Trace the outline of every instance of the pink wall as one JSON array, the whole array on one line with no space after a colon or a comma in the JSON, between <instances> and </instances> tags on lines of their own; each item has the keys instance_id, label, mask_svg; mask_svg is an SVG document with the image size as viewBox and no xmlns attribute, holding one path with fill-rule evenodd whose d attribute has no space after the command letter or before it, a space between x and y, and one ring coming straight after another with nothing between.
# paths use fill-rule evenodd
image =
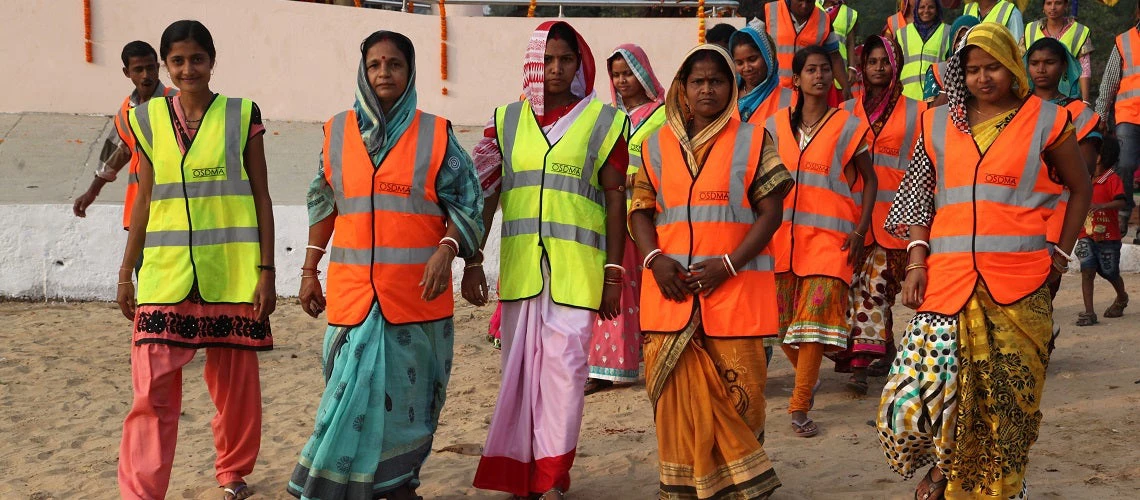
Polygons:
<instances>
[{"instance_id":1,"label":"pink wall","mask_svg":"<svg viewBox=\"0 0 1140 500\"><path fill-rule=\"evenodd\" d=\"M541 19L450 16L448 20L449 54L448 82L440 82L439 17L277 0L199 0L192 2L169 0L93 0L94 64L84 62L82 4L79 0L5 0L1 2L0 65L6 75L0 79L0 112L111 113L131 87L120 71L119 51L126 42L140 38L157 47L161 31L172 21L189 18L201 20L212 32L219 55L211 87L222 93L255 99L268 119L322 121L352 103L360 40L379 28L402 32L412 39L417 49L419 101L421 109L447 117L457 124L484 124L494 107L517 98L521 89L521 61L529 36ZM610 101L603 60L618 43L633 42L644 46L666 88L685 52L696 43L696 19L626 19L569 19L593 49L600 71L595 85L602 100ZM450 90L447 96L440 95L443 84Z\"/></svg>"}]
</instances>

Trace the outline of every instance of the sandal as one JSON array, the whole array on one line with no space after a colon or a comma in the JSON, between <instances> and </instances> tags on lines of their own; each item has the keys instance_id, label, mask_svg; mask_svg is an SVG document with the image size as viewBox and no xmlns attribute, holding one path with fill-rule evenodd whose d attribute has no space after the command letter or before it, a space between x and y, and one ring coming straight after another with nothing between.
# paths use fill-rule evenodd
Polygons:
<instances>
[{"instance_id":1,"label":"sandal","mask_svg":"<svg viewBox=\"0 0 1140 500\"><path fill-rule=\"evenodd\" d=\"M1129 299L1126 295L1122 300L1118 297L1112 304L1102 315L1106 318L1117 318L1122 316L1125 308L1127 307Z\"/></svg>"},{"instance_id":2,"label":"sandal","mask_svg":"<svg viewBox=\"0 0 1140 500\"><path fill-rule=\"evenodd\" d=\"M847 387L854 391L857 395L864 396L868 393L869 385L867 379L858 380L855 376L851 376L847 383Z\"/></svg>"},{"instance_id":3,"label":"sandal","mask_svg":"<svg viewBox=\"0 0 1140 500\"><path fill-rule=\"evenodd\" d=\"M250 489L246 483L238 482L236 483L232 483L228 486L222 486L223 491L224 493L223 500L242 500L250 497L253 493L252 489Z\"/></svg>"},{"instance_id":4,"label":"sandal","mask_svg":"<svg viewBox=\"0 0 1140 500\"><path fill-rule=\"evenodd\" d=\"M867 368L867 375L871 377L882 377L888 375L892 363L884 358L879 358L870 363Z\"/></svg>"},{"instance_id":5,"label":"sandal","mask_svg":"<svg viewBox=\"0 0 1140 500\"><path fill-rule=\"evenodd\" d=\"M1078 313L1078 319L1076 323L1077 326L1089 326L1094 325L1098 323L1097 315L1094 313Z\"/></svg>"},{"instance_id":6,"label":"sandal","mask_svg":"<svg viewBox=\"0 0 1140 500\"><path fill-rule=\"evenodd\" d=\"M794 434L798 437L807 438L812 437L818 434L820 430L818 425L809 417L805 416L804 420L797 422L794 418L791 422L794 430Z\"/></svg>"},{"instance_id":7,"label":"sandal","mask_svg":"<svg viewBox=\"0 0 1140 500\"><path fill-rule=\"evenodd\" d=\"M914 496L915 500L935 500L944 498L944 493L948 482L948 478L944 473L942 481L934 481L932 476L934 469L938 466L933 466L928 471L919 485L920 489L924 483L927 487L925 493L920 496L917 488Z\"/></svg>"}]
</instances>

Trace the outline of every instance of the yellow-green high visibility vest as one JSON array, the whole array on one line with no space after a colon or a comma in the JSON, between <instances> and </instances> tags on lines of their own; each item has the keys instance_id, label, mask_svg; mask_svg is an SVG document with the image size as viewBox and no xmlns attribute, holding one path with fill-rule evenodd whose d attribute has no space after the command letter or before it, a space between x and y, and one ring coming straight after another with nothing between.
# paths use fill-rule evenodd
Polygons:
<instances>
[{"instance_id":1,"label":"yellow-green high visibility vest","mask_svg":"<svg viewBox=\"0 0 1140 500\"><path fill-rule=\"evenodd\" d=\"M1008 27L1008 23L1016 6L1005 0L999 0L984 18L980 15L980 8L976 2L967 3L964 8L963 15L968 15L977 18L982 22L993 22Z\"/></svg>"},{"instance_id":2,"label":"yellow-green high visibility vest","mask_svg":"<svg viewBox=\"0 0 1140 500\"><path fill-rule=\"evenodd\" d=\"M1085 26L1074 21L1073 23L1057 40L1067 48L1074 57L1080 57L1080 51L1087 41L1090 35L1090 30ZM1024 48L1027 49L1038 40L1047 37L1043 30L1044 27L1042 21L1035 21L1030 23L1026 28L1025 35Z\"/></svg>"},{"instance_id":3,"label":"yellow-green high visibility vest","mask_svg":"<svg viewBox=\"0 0 1140 500\"><path fill-rule=\"evenodd\" d=\"M550 145L527 101L520 101L497 108L495 115L497 138L503 155L501 205L503 214L500 268L500 298L507 301L528 299L540 295L544 286L542 263L544 255L549 265L549 291L553 301L561 305L596 310L600 305L606 256L606 212L600 173L611 150L626 131L627 117L615 108L593 99L559 140Z\"/></svg>"},{"instance_id":4,"label":"yellow-green high visibility vest","mask_svg":"<svg viewBox=\"0 0 1140 500\"><path fill-rule=\"evenodd\" d=\"M141 304L171 304L183 301L196 283L203 300L214 303L251 303L259 276L260 250L256 209L243 159L251 123L252 101L218 94L208 107L196 134L184 155L179 147L167 98L153 98L130 111L129 122L140 149L152 163L154 173L142 265L138 278L137 301Z\"/></svg>"},{"instance_id":5,"label":"yellow-green high visibility vest","mask_svg":"<svg viewBox=\"0 0 1140 500\"><path fill-rule=\"evenodd\" d=\"M895 37L898 41L903 55L903 64L900 74L900 81L902 85L902 93L909 98L917 100L923 100L923 87L928 68L942 61L951 43L950 32L944 23L939 25L924 43L914 24L910 24L896 32Z\"/></svg>"},{"instance_id":6,"label":"yellow-green high visibility vest","mask_svg":"<svg viewBox=\"0 0 1140 500\"><path fill-rule=\"evenodd\" d=\"M627 170L627 175L634 175L643 165L641 153L642 146L645 140L663 126L667 122L667 117L664 104L660 104L649 117L635 127L632 127L628 143L629 159L630 164ZM627 195L631 192L627 190Z\"/></svg>"}]
</instances>

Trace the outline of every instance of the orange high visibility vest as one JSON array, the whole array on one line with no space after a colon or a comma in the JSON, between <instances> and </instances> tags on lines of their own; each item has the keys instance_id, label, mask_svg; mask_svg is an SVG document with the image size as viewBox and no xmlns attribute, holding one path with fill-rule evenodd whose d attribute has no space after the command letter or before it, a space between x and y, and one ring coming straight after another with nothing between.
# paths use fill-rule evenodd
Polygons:
<instances>
[{"instance_id":1,"label":"orange high visibility vest","mask_svg":"<svg viewBox=\"0 0 1140 500\"><path fill-rule=\"evenodd\" d=\"M792 106L795 102L796 94L794 90L786 87L776 87L772 92L753 112L748 119L747 122L756 126L762 126L774 114L779 110Z\"/></svg>"},{"instance_id":2,"label":"orange high visibility vest","mask_svg":"<svg viewBox=\"0 0 1140 500\"><path fill-rule=\"evenodd\" d=\"M755 177L766 135L764 129L732 119L716 139L702 169L694 180L682 154L678 140L669 126L665 126L643 143L643 158L650 181L657 191L656 228L659 245L664 254L685 266L731 253L742 241L756 219L747 196L747 190ZM699 298L702 324L707 335L721 337L777 336L777 311L775 301L775 284L771 253L766 249L749 262L733 263L738 276L728 278L712 295ZM695 306L692 295L682 304L665 299L654 278L643 280L641 298L641 330L656 332L679 332L688 325Z\"/></svg>"},{"instance_id":3,"label":"orange high visibility vest","mask_svg":"<svg viewBox=\"0 0 1140 500\"><path fill-rule=\"evenodd\" d=\"M128 165L127 187L125 192L123 216L123 228L128 230L134 201L137 195L138 185L138 170L140 162L140 156L136 151L136 142L129 123L129 113L132 108L129 95L123 102L119 111L114 117L113 122L120 140L128 147L131 153ZM163 87L162 96L173 96L177 94L177 88Z\"/></svg>"},{"instance_id":4,"label":"orange high visibility vest","mask_svg":"<svg viewBox=\"0 0 1140 500\"><path fill-rule=\"evenodd\" d=\"M393 324L421 323L453 316L453 297L450 284L443 294L427 303L421 299L419 286L427 262L446 233L446 217L438 202L435 184L447 148L447 120L417 110L408 128L376 169L361 137L355 111L349 110L336 115L324 125L325 138L322 154L325 178L334 191L337 213L328 270L327 307L328 323L335 326L354 326L362 323L377 300L384 319Z\"/></svg>"},{"instance_id":5,"label":"orange high visibility vest","mask_svg":"<svg viewBox=\"0 0 1140 500\"><path fill-rule=\"evenodd\" d=\"M847 252L839 250L857 224L859 213L843 170L853 158L868 129L866 123L842 109L835 111L824 122L802 152L791 127L791 109L783 109L768 120L765 128L775 137L782 162L797 182L784 199L782 224L775 234L770 245L775 259L775 272L791 272L800 277L820 275L838 278L849 284L853 276L853 267L847 263Z\"/></svg>"},{"instance_id":6,"label":"orange high visibility vest","mask_svg":"<svg viewBox=\"0 0 1140 500\"><path fill-rule=\"evenodd\" d=\"M907 26L908 24L904 15L902 12L897 12L888 18L886 24L890 34L890 36L895 37L895 34L901 29Z\"/></svg>"},{"instance_id":7,"label":"orange high visibility vest","mask_svg":"<svg viewBox=\"0 0 1140 500\"><path fill-rule=\"evenodd\" d=\"M936 170L935 213L930 232L931 253L928 259L928 286L920 311L955 316L971 296L979 278L985 282L993 298L1000 304L1011 304L1038 289L1046 282L1052 264L1046 241L1046 219L1052 215L1063 187L1050 180L1041 155L1059 138L1069 120L1068 113L1060 107L1030 95L984 156L980 153L972 137L952 125L946 106L934 108L923 115L924 147Z\"/></svg>"},{"instance_id":8,"label":"orange high visibility vest","mask_svg":"<svg viewBox=\"0 0 1140 500\"><path fill-rule=\"evenodd\" d=\"M767 4L765 8L766 30L775 43L779 70L780 85L789 88L793 87L793 78L792 64L795 52L805 47L815 45L823 45L832 30L827 13L817 6L814 7L811 15L800 32L796 32L791 13L784 1L777 0Z\"/></svg>"},{"instance_id":9,"label":"orange high visibility vest","mask_svg":"<svg viewBox=\"0 0 1140 500\"><path fill-rule=\"evenodd\" d=\"M851 113L868 125L867 138L878 185L876 198L872 216L872 230L868 231L866 244L876 243L885 249L905 249L908 242L891 235L883 227L899 186L912 161L914 146L918 139L921 114L927 107L926 103L900 95L889 117L877 136L870 127L862 98L847 100L842 108ZM852 188L852 195L857 207L861 207L863 182L861 177Z\"/></svg>"},{"instance_id":10,"label":"orange high visibility vest","mask_svg":"<svg viewBox=\"0 0 1140 500\"><path fill-rule=\"evenodd\" d=\"M1115 101L1114 114L1116 123L1125 123L1140 124L1140 29L1132 28L1116 37L1116 47L1122 59L1120 87Z\"/></svg>"},{"instance_id":11,"label":"orange high visibility vest","mask_svg":"<svg viewBox=\"0 0 1140 500\"><path fill-rule=\"evenodd\" d=\"M1090 135L1097 130L1100 122L1099 116L1088 106L1077 98L1064 107L1069 113L1076 130L1076 138L1078 142L1088 139ZM1048 220L1047 241L1055 244L1059 242L1070 192L1064 189L1053 214Z\"/></svg>"}]
</instances>

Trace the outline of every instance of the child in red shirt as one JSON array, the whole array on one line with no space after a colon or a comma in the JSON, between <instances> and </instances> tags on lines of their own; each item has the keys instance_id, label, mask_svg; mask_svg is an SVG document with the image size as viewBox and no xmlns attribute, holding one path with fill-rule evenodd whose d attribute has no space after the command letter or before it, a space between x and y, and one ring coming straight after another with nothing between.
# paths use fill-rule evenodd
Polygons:
<instances>
[{"instance_id":1,"label":"child in red shirt","mask_svg":"<svg viewBox=\"0 0 1140 500\"><path fill-rule=\"evenodd\" d=\"M1094 278L1098 274L1111 283L1118 296L1103 315L1107 318L1121 317L1129 299L1120 275L1119 266L1122 239L1117 212L1125 206L1125 198L1122 181L1114 171L1120 152L1119 141L1107 138L1102 146L1093 179L1092 200L1087 218L1075 250L1076 257L1080 260L1082 279L1082 290L1085 312L1079 314L1077 326L1087 326L1098 323L1097 316L1093 311Z\"/></svg>"}]
</instances>

